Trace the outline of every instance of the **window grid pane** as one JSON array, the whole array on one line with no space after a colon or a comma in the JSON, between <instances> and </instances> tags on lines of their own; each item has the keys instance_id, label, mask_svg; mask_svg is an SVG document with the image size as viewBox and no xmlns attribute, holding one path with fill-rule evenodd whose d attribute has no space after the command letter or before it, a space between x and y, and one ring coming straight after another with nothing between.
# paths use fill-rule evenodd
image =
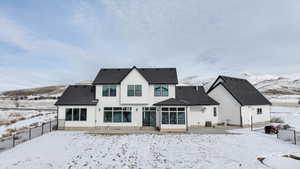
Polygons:
<instances>
[{"instance_id":1,"label":"window grid pane","mask_svg":"<svg viewBox=\"0 0 300 169\"><path fill-rule=\"evenodd\" d=\"M154 96L161 96L161 86L159 85L155 85L154 88Z\"/></svg>"},{"instance_id":2,"label":"window grid pane","mask_svg":"<svg viewBox=\"0 0 300 169\"><path fill-rule=\"evenodd\" d=\"M169 112L162 112L162 124L169 124Z\"/></svg>"},{"instance_id":3,"label":"window grid pane","mask_svg":"<svg viewBox=\"0 0 300 169\"><path fill-rule=\"evenodd\" d=\"M168 85L162 85L161 90L162 88L162 96L168 96Z\"/></svg>"},{"instance_id":4,"label":"window grid pane","mask_svg":"<svg viewBox=\"0 0 300 169\"><path fill-rule=\"evenodd\" d=\"M79 121L79 116L80 118L79 114L79 110L80 109L76 108L74 109L73 110L73 121Z\"/></svg>"},{"instance_id":5,"label":"window grid pane","mask_svg":"<svg viewBox=\"0 0 300 169\"><path fill-rule=\"evenodd\" d=\"M135 85L135 96L142 96L142 86L140 85Z\"/></svg>"},{"instance_id":6,"label":"window grid pane","mask_svg":"<svg viewBox=\"0 0 300 169\"><path fill-rule=\"evenodd\" d=\"M102 96L109 96L109 89L108 85L103 85L102 94Z\"/></svg>"},{"instance_id":7,"label":"window grid pane","mask_svg":"<svg viewBox=\"0 0 300 169\"><path fill-rule=\"evenodd\" d=\"M127 88L127 95L130 96L134 96L134 85L128 85Z\"/></svg>"},{"instance_id":8,"label":"window grid pane","mask_svg":"<svg viewBox=\"0 0 300 169\"><path fill-rule=\"evenodd\" d=\"M185 112L178 112L178 124L185 124Z\"/></svg>"},{"instance_id":9,"label":"window grid pane","mask_svg":"<svg viewBox=\"0 0 300 169\"><path fill-rule=\"evenodd\" d=\"M68 108L67 110L66 108L66 112L65 117L66 115L65 120L68 121L72 121L72 109Z\"/></svg>"},{"instance_id":10,"label":"window grid pane","mask_svg":"<svg viewBox=\"0 0 300 169\"><path fill-rule=\"evenodd\" d=\"M177 124L177 112L170 112L170 124Z\"/></svg>"},{"instance_id":11,"label":"window grid pane","mask_svg":"<svg viewBox=\"0 0 300 169\"><path fill-rule=\"evenodd\" d=\"M104 111L104 122L112 122L112 111Z\"/></svg>"},{"instance_id":12,"label":"window grid pane","mask_svg":"<svg viewBox=\"0 0 300 169\"><path fill-rule=\"evenodd\" d=\"M113 122L122 122L122 112L120 111L117 111L113 112Z\"/></svg>"},{"instance_id":13,"label":"window grid pane","mask_svg":"<svg viewBox=\"0 0 300 169\"><path fill-rule=\"evenodd\" d=\"M87 109L83 108L84 109L80 109L80 121L86 121L87 119Z\"/></svg>"}]
</instances>

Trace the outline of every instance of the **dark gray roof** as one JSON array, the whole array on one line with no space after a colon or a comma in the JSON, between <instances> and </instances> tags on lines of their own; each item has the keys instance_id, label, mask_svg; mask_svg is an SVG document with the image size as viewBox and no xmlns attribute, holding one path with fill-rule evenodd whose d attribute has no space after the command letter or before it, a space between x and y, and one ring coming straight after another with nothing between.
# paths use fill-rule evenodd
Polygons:
<instances>
[{"instance_id":1,"label":"dark gray roof","mask_svg":"<svg viewBox=\"0 0 300 169\"><path fill-rule=\"evenodd\" d=\"M89 85L71 85L73 86L69 86L64 92L60 98L55 104L56 105L96 105L98 101L96 100L95 99L95 89L93 86Z\"/></svg>"},{"instance_id":2,"label":"dark gray roof","mask_svg":"<svg viewBox=\"0 0 300 169\"><path fill-rule=\"evenodd\" d=\"M188 104L188 102L184 100L174 99L176 98L171 98L166 100L165 100L155 104L154 105L158 106L162 105L167 106L187 106Z\"/></svg>"},{"instance_id":3,"label":"dark gray roof","mask_svg":"<svg viewBox=\"0 0 300 169\"><path fill-rule=\"evenodd\" d=\"M123 80L132 69L137 69L146 80L151 84L176 84L178 83L177 74L176 68L138 68L134 66L133 68L112 69L101 69L95 79L93 83L94 84L120 84L122 80Z\"/></svg>"},{"instance_id":4,"label":"dark gray roof","mask_svg":"<svg viewBox=\"0 0 300 169\"><path fill-rule=\"evenodd\" d=\"M205 92L204 88L201 86L195 87L197 86L177 86L176 89L176 98L170 99L154 104L155 105L184 105L188 106L199 105L218 105L220 104L208 96Z\"/></svg>"},{"instance_id":5,"label":"dark gray roof","mask_svg":"<svg viewBox=\"0 0 300 169\"><path fill-rule=\"evenodd\" d=\"M271 102L262 95L248 80L244 79L235 78L226 76L219 76L215 82L207 92L208 93L210 92L219 85L223 85L226 90L243 106L246 105L271 105ZM217 84L216 83L220 77L224 81Z\"/></svg>"}]
</instances>

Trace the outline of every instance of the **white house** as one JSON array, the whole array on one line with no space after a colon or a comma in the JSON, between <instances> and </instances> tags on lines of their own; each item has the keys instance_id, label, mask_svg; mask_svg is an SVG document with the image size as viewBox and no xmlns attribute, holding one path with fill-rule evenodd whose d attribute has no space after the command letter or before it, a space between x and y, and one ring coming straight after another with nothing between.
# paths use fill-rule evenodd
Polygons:
<instances>
[{"instance_id":1,"label":"white house","mask_svg":"<svg viewBox=\"0 0 300 169\"><path fill-rule=\"evenodd\" d=\"M193 127L217 125L219 117L219 103L209 97L201 86L178 86L177 72L175 68L138 68L134 66L133 68L119 69L101 69L94 81L92 85L81 85L69 86L57 102L59 127L67 129L78 128L136 128L153 127L163 131L184 131Z\"/></svg>"},{"instance_id":2,"label":"white house","mask_svg":"<svg viewBox=\"0 0 300 169\"><path fill-rule=\"evenodd\" d=\"M271 103L251 84L247 80L223 76L219 76L208 90L207 93L210 97L217 101L221 105L219 106L220 112L218 117L220 122L228 123L232 125L247 126L253 124L262 123L270 121L270 115Z\"/></svg>"}]
</instances>

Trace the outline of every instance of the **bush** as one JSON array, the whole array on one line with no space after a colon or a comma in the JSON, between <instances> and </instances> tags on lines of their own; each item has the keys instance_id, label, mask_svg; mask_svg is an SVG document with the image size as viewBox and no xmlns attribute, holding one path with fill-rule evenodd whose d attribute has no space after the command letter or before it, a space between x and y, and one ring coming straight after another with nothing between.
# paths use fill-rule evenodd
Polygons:
<instances>
[{"instance_id":1,"label":"bush","mask_svg":"<svg viewBox=\"0 0 300 169\"><path fill-rule=\"evenodd\" d=\"M283 129L288 129L292 127L287 124L282 126Z\"/></svg>"},{"instance_id":2,"label":"bush","mask_svg":"<svg viewBox=\"0 0 300 169\"><path fill-rule=\"evenodd\" d=\"M283 121L280 117L273 117L270 122L273 123L284 123L284 119Z\"/></svg>"}]
</instances>

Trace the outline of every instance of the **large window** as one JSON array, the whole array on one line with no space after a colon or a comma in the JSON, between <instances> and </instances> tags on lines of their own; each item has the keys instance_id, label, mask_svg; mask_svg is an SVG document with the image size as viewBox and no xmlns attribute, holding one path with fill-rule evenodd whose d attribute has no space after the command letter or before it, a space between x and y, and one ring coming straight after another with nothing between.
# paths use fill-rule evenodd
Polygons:
<instances>
[{"instance_id":1,"label":"large window","mask_svg":"<svg viewBox=\"0 0 300 169\"><path fill-rule=\"evenodd\" d=\"M102 96L116 96L116 85L103 85L102 92Z\"/></svg>"},{"instance_id":2,"label":"large window","mask_svg":"<svg viewBox=\"0 0 300 169\"><path fill-rule=\"evenodd\" d=\"M142 85L128 85L127 88L127 96L142 96Z\"/></svg>"},{"instance_id":3,"label":"large window","mask_svg":"<svg viewBox=\"0 0 300 169\"><path fill-rule=\"evenodd\" d=\"M154 96L168 96L169 94L168 85L155 85L154 88Z\"/></svg>"},{"instance_id":4,"label":"large window","mask_svg":"<svg viewBox=\"0 0 300 169\"><path fill-rule=\"evenodd\" d=\"M66 112L65 116L66 114L65 120L68 121L86 121L87 119L87 109L85 108L80 108L82 109L76 108L68 108L67 107Z\"/></svg>"},{"instance_id":5,"label":"large window","mask_svg":"<svg viewBox=\"0 0 300 169\"><path fill-rule=\"evenodd\" d=\"M112 123L127 123L132 121L131 118L132 111L131 107L105 107L104 110L104 122Z\"/></svg>"},{"instance_id":6,"label":"large window","mask_svg":"<svg viewBox=\"0 0 300 169\"><path fill-rule=\"evenodd\" d=\"M185 124L185 108L177 107L179 108L175 107L166 107L162 108L162 124Z\"/></svg>"}]
</instances>

